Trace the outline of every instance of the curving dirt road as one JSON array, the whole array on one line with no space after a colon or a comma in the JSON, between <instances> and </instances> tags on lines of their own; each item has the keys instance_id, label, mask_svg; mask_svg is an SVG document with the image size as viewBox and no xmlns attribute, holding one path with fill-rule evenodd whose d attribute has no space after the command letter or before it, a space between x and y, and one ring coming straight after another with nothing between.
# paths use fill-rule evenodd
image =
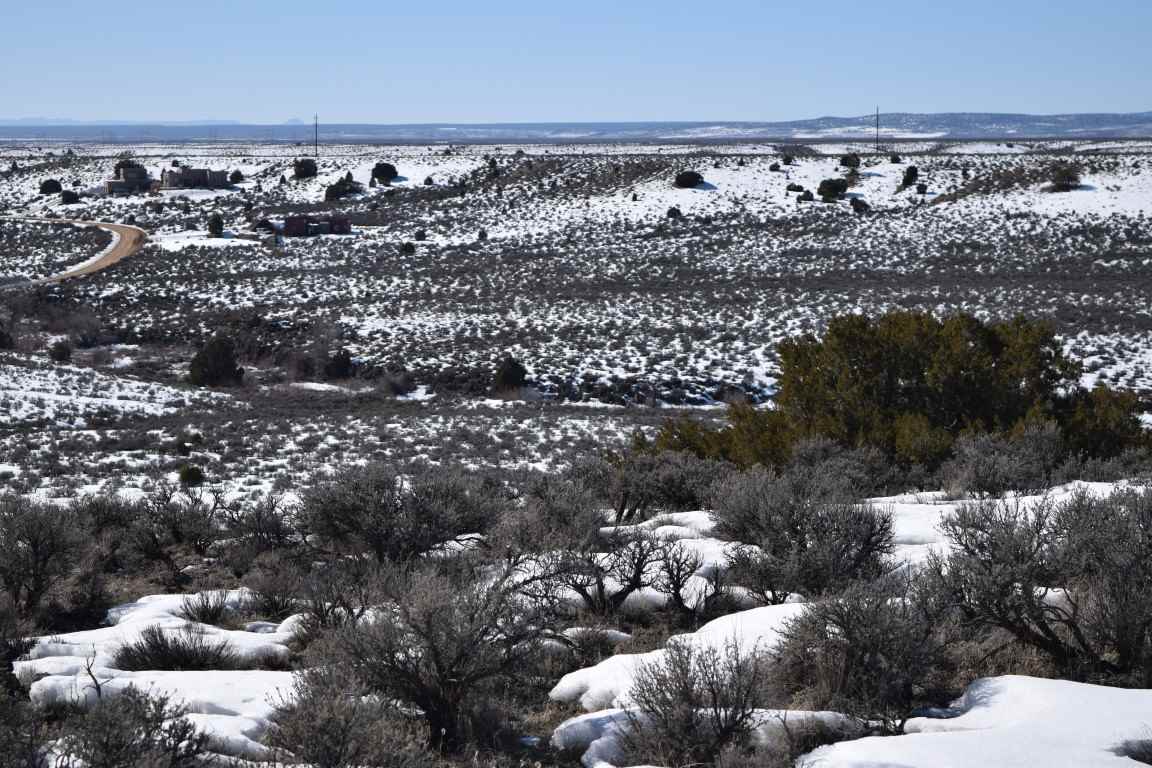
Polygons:
<instances>
[{"instance_id":1,"label":"curving dirt road","mask_svg":"<svg viewBox=\"0 0 1152 768\"><path fill-rule=\"evenodd\" d=\"M19 283L0 286L0 289L26 287L54 283L98 272L138 252L147 238L147 233L139 227L122 224L61 219L26 218L20 220L45 223L95 226L110 232L117 238L115 243L99 256L77 266L56 274Z\"/></svg>"}]
</instances>

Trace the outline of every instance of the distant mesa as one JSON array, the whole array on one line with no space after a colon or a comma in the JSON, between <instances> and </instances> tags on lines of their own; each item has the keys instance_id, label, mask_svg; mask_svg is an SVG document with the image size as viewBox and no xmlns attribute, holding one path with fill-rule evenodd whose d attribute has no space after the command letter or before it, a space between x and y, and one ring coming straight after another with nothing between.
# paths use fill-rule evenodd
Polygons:
<instances>
[{"instance_id":1,"label":"distant mesa","mask_svg":"<svg viewBox=\"0 0 1152 768\"><path fill-rule=\"evenodd\" d=\"M328 134L381 143L417 141L449 141L457 143L576 143L589 141L648 142L754 141L759 140L826 141L871 139L876 135L875 114L853 117L825 117L787 121L700 121L601 123L427 124L326 124ZM1109 114L1082 114L1038 115L999 113L893 113L880 113L880 137L885 140L930 140L1115 139L1152 137L1152 112ZM120 141L146 138L191 141L204 139L269 140L269 132L276 127L303 128L312 122L295 117L281 123L248 124L217 120L182 121L82 120L63 118L0 119L0 138L37 138L81 141L114 138Z\"/></svg>"}]
</instances>

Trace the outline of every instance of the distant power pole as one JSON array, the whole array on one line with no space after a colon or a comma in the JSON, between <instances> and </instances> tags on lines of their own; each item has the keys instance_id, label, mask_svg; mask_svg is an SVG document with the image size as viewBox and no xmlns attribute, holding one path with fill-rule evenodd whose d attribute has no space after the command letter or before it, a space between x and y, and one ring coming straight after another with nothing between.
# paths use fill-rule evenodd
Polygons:
<instances>
[{"instance_id":1,"label":"distant power pole","mask_svg":"<svg viewBox=\"0 0 1152 768\"><path fill-rule=\"evenodd\" d=\"M318 151L318 114L314 114L314 157L318 159L319 156Z\"/></svg>"},{"instance_id":2,"label":"distant power pole","mask_svg":"<svg viewBox=\"0 0 1152 768\"><path fill-rule=\"evenodd\" d=\"M880 150L880 111L878 105L876 109L875 126L875 149L878 154Z\"/></svg>"}]
</instances>

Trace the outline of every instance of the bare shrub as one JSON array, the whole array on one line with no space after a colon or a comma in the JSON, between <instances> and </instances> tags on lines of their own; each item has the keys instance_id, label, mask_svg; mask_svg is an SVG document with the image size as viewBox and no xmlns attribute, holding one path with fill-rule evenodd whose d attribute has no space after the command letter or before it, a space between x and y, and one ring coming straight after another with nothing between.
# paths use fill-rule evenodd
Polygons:
<instances>
[{"instance_id":1,"label":"bare shrub","mask_svg":"<svg viewBox=\"0 0 1152 768\"><path fill-rule=\"evenodd\" d=\"M934 579L969 624L1007 631L1017 642L1036 648L1050 658L1063 676L1102 675L1139 684L1152 683L1148 671L1152 664L1152 495L1147 491L1122 490L1100 499L1083 490L1060 504L1046 497L1027 507L1015 501L985 501L964 505L940 523L952 546L951 555L933 562Z\"/></svg>"},{"instance_id":2,"label":"bare shrub","mask_svg":"<svg viewBox=\"0 0 1152 768\"><path fill-rule=\"evenodd\" d=\"M278 703L267 739L278 760L309 765L318 768L350 768L370 765L385 768L404 768L429 765L435 758L424 749L422 741L404 721L398 712L375 695L363 690L362 684L346 671L329 665L307 669L295 678L291 693Z\"/></svg>"},{"instance_id":3,"label":"bare shrub","mask_svg":"<svg viewBox=\"0 0 1152 768\"><path fill-rule=\"evenodd\" d=\"M30 618L39 610L49 593L70 571L73 558L80 549L80 522L76 514L70 510L30 501L24 497L0 496L0 586L8 596L17 615L22 618Z\"/></svg>"},{"instance_id":4,"label":"bare shrub","mask_svg":"<svg viewBox=\"0 0 1152 768\"><path fill-rule=\"evenodd\" d=\"M838 474L805 468L779 473L760 467L754 467L721 479L712 486L709 493L717 533L726 538L747 543L756 543L779 530L781 519L799 514L791 511L820 503L848 503L856 496L855 489Z\"/></svg>"},{"instance_id":5,"label":"bare shrub","mask_svg":"<svg viewBox=\"0 0 1152 768\"><path fill-rule=\"evenodd\" d=\"M803 709L836 711L851 715L885 733L900 733L914 707L926 700L933 700L934 685L943 650L935 632L942 611L935 602L909 590L909 583L902 578L891 577L868 584L856 584L839 595L814 603L786 626L775 652L774 682L793 697L793 705Z\"/></svg>"},{"instance_id":6,"label":"bare shrub","mask_svg":"<svg viewBox=\"0 0 1152 768\"><path fill-rule=\"evenodd\" d=\"M499 493L479 478L462 472L426 471L407 476L393 467L377 466L345 468L332 478L325 478L304 494L301 521L305 529L343 550L371 554L380 562L409 560L439 544L462 534L483 532L493 523L503 504Z\"/></svg>"},{"instance_id":7,"label":"bare shrub","mask_svg":"<svg viewBox=\"0 0 1152 768\"><path fill-rule=\"evenodd\" d=\"M981 434L962 435L954 444L954 457L941 468L942 483L947 492L954 497L969 495L979 498L1001 496L1009 492L1037 493L1050 486L1066 454L1063 439L1057 425L1052 422L1027 424L1012 436Z\"/></svg>"},{"instance_id":8,"label":"bare shrub","mask_svg":"<svg viewBox=\"0 0 1152 768\"><path fill-rule=\"evenodd\" d=\"M167 548L178 545L188 545L198 554L206 554L208 547L219 538L221 517L225 508L220 495L201 488L161 484L137 505L138 514L129 535L136 550L148 559L167 559Z\"/></svg>"},{"instance_id":9,"label":"bare shrub","mask_svg":"<svg viewBox=\"0 0 1152 768\"><path fill-rule=\"evenodd\" d=\"M242 505L234 509L224 509L223 514L224 527L233 538L238 539L255 555L291 546L295 540L295 533L289 521L289 513L280 497L269 495L254 503Z\"/></svg>"},{"instance_id":10,"label":"bare shrub","mask_svg":"<svg viewBox=\"0 0 1152 768\"><path fill-rule=\"evenodd\" d=\"M173 632L165 630L158 626L149 626L142 630L138 639L121 646L114 655L113 666L118 669L127 671L150 670L192 670L235 669L243 667L236 651L225 641L215 642L203 634L189 628Z\"/></svg>"},{"instance_id":11,"label":"bare shrub","mask_svg":"<svg viewBox=\"0 0 1152 768\"><path fill-rule=\"evenodd\" d=\"M685 643L670 643L661 661L642 666L629 693L635 709L622 742L630 764L683 765L714 762L726 748L745 746L753 731L762 723L768 675L766 658L755 648L743 649L732 639L722 649L708 648L700 649Z\"/></svg>"},{"instance_id":12,"label":"bare shrub","mask_svg":"<svg viewBox=\"0 0 1152 768\"><path fill-rule=\"evenodd\" d=\"M13 672L12 663L25 654L33 644L28 638L30 633L28 627L17 615L11 599L6 595L0 595L0 692L15 693L21 691L21 687Z\"/></svg>"},{"instance_id":13,"label":"bare shrub","mask_svg":"<svg viewBox=\"0 0 1152 768\"><path fill-rule=\"evenodd\" d=\"M519 551L537 551L568 547L577 547L590 536L594 536L605 521L598 507L597 495L591 486L593 478L589 473L577 472L567 476L547 474L536 477L525 492L523 509L514 511L503 519L499 527L499 538Z\"/></svg>"},{"instance_id":14,"label":"bare shrub","mask_svg":"<svg viewBox=\"0 0 1152 768\"><path fill-rule=\"evenodd\" d=\"M387 577L377 562L363 559L344 559L314 567L301 581L300 587L304 617L299 639L306 643L328 631L352 625L358 622L385 597L382 587Z\"/></svg>"},{"instance_id":15,"label":"bare shrub","mask_svg":"<svg viewBox=\"0 0 1152 768\"><path fill-rule=\"evenodd\" d=\"M551 575L555 588L569 590L579 597L584 609L594 614L603 616L617 613L631 595L656 584L661 575L661 564L665 549L663 543L647 533L620 532L601 538L588 538L578 548L554 551L544 567Z\"/></svg>"},{"instance_id":16,"label":"bare shrub","mask_svg":"<svg viewBox=\"0 0 1152 768\"><path fill-rule=\"evenodd\" d=\"M703 508L707 487L728 471L729 465L718 461L699 458L687 452L667 451L652 453L629 450L602 458L586 460L575 465L571 474L597 491L598 498L613 510L616 523L623 524L644 520L657 511L677 511Z\"/></svg>"},{"instance_id":17,"label":"bare shrub","mask_svg":"<svg viewBox=\"0 0 1152 768\"><path fill-rule=\"evenodd\" d=\"M231 611L228 602L228 592L221 590L209 590L185 598L179 611L179 615L187 620L192 622L213 625L220 625Z\"/></svg>"},{"instance_id":18,"label":"bare shrub","mask_svg":"<svg viewBox=\"0 0 1152 768\"><path fill-rule=\"evenodd\" d=\"M733 476L712 491L718 532L750 544L734 549L730 557L730 580L748 589L753 596L766 604L780 604L796 593L812 598L841 590L854 581L877 578L891 569L890 556L893 551L893 522L890 512L844 500L849 492L836 480L815 472L793 471L782 476L757 468Z\"/></svg>"},{"instance_id":19,"label":"bare shrub","mask_svg":"<svg viewBox=\"0 0 1152 768\"><path fill-rule=\"evenodd\" d=\"M430 748L440 751L453 751L462 747L466 711L486 687L501 679L512 680L539 651L540 641L551 634L550 606L538 600L526 601L521 591L521 577L516 567L504 567L481 578L476 569L458 561L446 573L425 569L413 572L391 571L381 585L387 604L380 615L368 617L332 635L335 662L351 668L370 690L422 710Z\"/></svg>"},{"instance_id":20,"label":"bare shrub","mask_svg":"<svg viewBox=\"0 0 1152 768\"><path fill-rule=\"evenodd\" d=\"M245 575L244 584L249 590L243 609L249 614L268 620L283 620L298 610L301 603L300 595L303 589L303 580L300 564L271 556L266 556L259 559L255 567Z\"/></svg>"},{"instance_id":21,"label":"bare shrub","mask_svg":"<svg viewBox=\"0 0 1152 768\"><path fill-rule=\"evenodd\" d=\"M691 619L701 605L689 601L689 587L692 579L701 568L703 561L698 554L679 543L680 542L663 542L658 552L659 570L652 584L653 588L668 598L669 607L679 616L686 620Z\"/></svg>"},{"instance_id":22,"label":"bare shrub","mask_svg":"<svg viewBox=\"0 0 1152 768\"><path fill-rule=\"evenodd\" d=\"M0 762L7 768L44 768L44 752L51 734L45 719L25 700L13 691L0 687Z\"/></svg>"},{"instance_id":23,"label":"bare shrub","mask_svg":"<svg viewBox=\"0 0 1152 768\"><path fill-rule=\"evenodd\" d=\"M1118 756L1126 757L1138 763L1152 765L1152 734L1146 734L1142 738L1126 740L1116 747L1114 751Z\"/></svg>"},{"instance_id":24,"label":"bare shrub","mask_svg":"<svg viewBox=\"0 0 1152 768\"><path fill-rule=\"evenodd\" d=\"M208 738L197 730L187 717L185 708L171 704L168 698L161 696L150 696L130 688L114 697L101 699L83 715L69 719L64 726L64 735L56 747L63 755L62 768L122 768L126 766L147 766L151 768L191 768L202 764L201 758L208 745Z\"/></svg>"}]
</instances>

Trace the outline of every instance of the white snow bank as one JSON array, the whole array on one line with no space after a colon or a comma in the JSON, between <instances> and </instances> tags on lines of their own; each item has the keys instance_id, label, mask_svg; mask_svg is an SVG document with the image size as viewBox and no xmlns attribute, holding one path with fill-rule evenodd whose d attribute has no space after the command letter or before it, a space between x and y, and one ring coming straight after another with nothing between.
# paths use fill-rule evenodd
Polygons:
<instances>
[{"instance_id":1,"label":"white snow bank","mask_svg":"<svg viewBox=\"0 0 1152 768\"><path fill-rule=\"evenodd\" d=\"M221 247L241 247L260 246L259 242L254 240L234 237L213 237L207 232L192 231L186 232L161 234L155 235L152 239L159 247L168 252L175 252L191 246L196 246L216 248Z\"/></svg>"},{"instance_id":2,"label":"white snow bank","mask_svg":"<svg viewBox=\"0 0 1152 768\"><path fill-rule=\"evenodd\" d=\"M577 716L562 723L552 734L552 746L558 750L568 752L582 751L581 761L585 768L610 768L627 763L623 748L623 736L635 724L643 728L645 719L641 713L629 709L613 708L594 713ZM808 724L819 722L835 729L851 732L859 727L840 713L776 710L759 710L755 719L757 725L753 731L751 741L756 746L784 743L789 733Z\"/></svg>"},{"instance_id":3,"label":"white snow bank","mask_svg":"<svg viewBox=\"0 0 1152 768\"><path fill-rule=\"evenodd\" d=\"M213 643L227 643L243 661L252 662L261 659L286 659L289 653L287 646L293 636L291 631L282 624L275 632L251 632L240 630L229 630L190 621L180 615L185 600L195 595L163 595L146 596L135 602L116 607L109 611L107 619L110 626L70 633L34 638L34 644L23 660L15 662L14 670L21 679L31 679L44 674L85 676L85 668L89 661L99 667L112 668L114 655L121 646L138 641L143 631L150 627L158 627L167 633L195 632ZM233 590L225 593L229 606L235 608L246 599L247 590Z\"/></svg>"},{"instance_id":4,"label":"white snow bank","mask_svg":"<svg viewBox=\"0 0 1152 768\"><path fill-rule=\"evenodd\" d=\"M661 661L667 651L660 649L642 654L621 654L610 657L594 666L581 669L564 676L551 691L549 695L552 700L564 702L578 701L587 712L613 707L624 707L630 704L628 695L638 670L645 664ZM722 650L727 643L734 640L742 648L748 650L756 647L766 650L774 646L785 622L799 614L804 608L799 604L785 604L751 609L723 616L706 624L695 632L669 638L668 643L688 644L696 648Z\"/></svg>"},{"instance_id":5,"label":"white snow bank","mask_svg":"<svg viewBox=\"0 0 1152 768\"><path fill-rule=\"evenodd\" d=\"M129 672L96 667L93 671L100 689L85 675L51 675L38 680L30 687L30 696L34 705L41 707L64 703L85 707L92 706L99 698L115 697L130 687L150 694L170 696L173 703L186 705L194 723L207 733L215 750L221 753L241 757L263 757L268 750L257 742L267 728L276 703L291 692L293 673L269 671L151 671Z\"/></svg>"},{"instance_id":6,"label":"white snow bank","mask_svg":"<svg viewBox=\"0 0 1152 768\"><path fill-rule=\"evenodd\" d=\"M804 765L816 768L988 768L1076 767L1084 768L1132 766L1136 763L1113 752L1125 740L1148 738L1152 724L1152 691L1120 689L1071 682L1016 676L980 679L971 684L956 706L961 715L948 719L913 718L907 725L907 735L892 737L871 737L820 748L808 756Z\"/></svg>"},{"instance_id":7,"label":"white snow bank","mask_svg":"<svg viewBox=\"0 0 1152 768\"><path fill-rule=\"evenodd\" d=\"M254 623L251 631L226 629L190 621L180 614L186 600L194 595L151 595L108 611L108 627L36 638L27 655L13 665L18 678L30 682L30 697L38 707L64 703L90 707L98 698L118 695L130 686L153 694L167 694L174 703L186 705L196 725L209 735L214 751L232 756L260 758L268 751L257 741L266 729L275 704L290 692L293 673L258 670L173 671L167 670L126 671L114 668L116 651L124 644L137 641L146 628L158 627L166 633L196 632L212 643L227 643L240 659L251 662L263 659L286 661L289 652L287 646L300 619L295 615L277 625ZM222 593L228 607L239 608L248 597L247 590L232 590Z\"/></svg>"}]
</instances>

